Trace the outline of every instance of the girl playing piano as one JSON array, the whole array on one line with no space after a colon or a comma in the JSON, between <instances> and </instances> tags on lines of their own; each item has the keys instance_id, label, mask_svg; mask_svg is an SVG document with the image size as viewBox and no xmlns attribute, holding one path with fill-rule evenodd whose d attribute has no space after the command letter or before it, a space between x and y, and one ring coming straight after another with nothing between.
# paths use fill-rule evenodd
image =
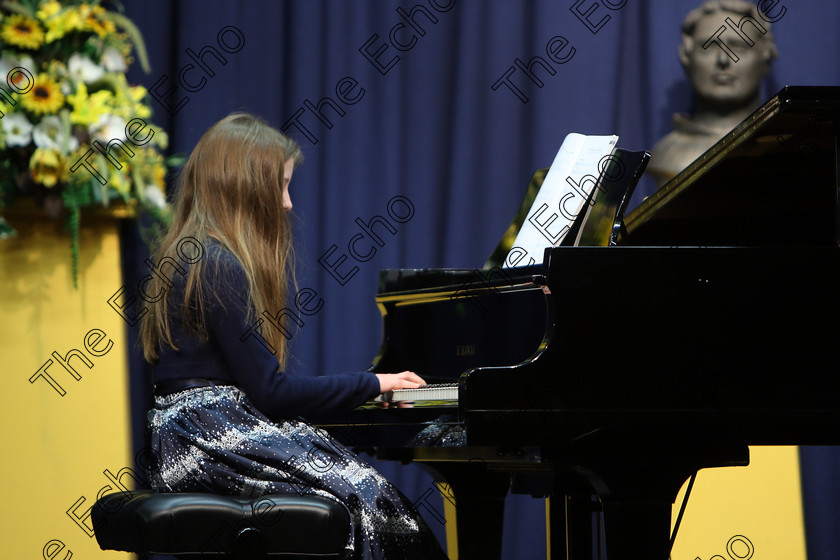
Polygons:
<instances>
[{"instance_id":1,"label":"girl playing piano","mask_svg":"<svg viewBox=\"0 0 840 560\"><path fill-rule=\"evenodd\" d=\"M202 136L181 173L171 226L159 243L153 259L159 271L143 289L153 301L141 321L141 342L145 358L154 364L155 404L147 416L150 441L157 463L151 474L153 488L163 492L205 491L254 497L274 493L318 494L344 503L355 521L348 545L354 559L446 559L445 554L411 503L378 473L325 432L301 418L346 411L380 394L394 389L419 387L425 382L414 373L380 374L357 372L314 377L284 373L288 352L279 310L296 308L287 288L294 285L290 216L291 204L288 188L294 168L302 161L300 148L291 140L252 115L234 113L215 124Z\"/></svg>"}]
</instances>

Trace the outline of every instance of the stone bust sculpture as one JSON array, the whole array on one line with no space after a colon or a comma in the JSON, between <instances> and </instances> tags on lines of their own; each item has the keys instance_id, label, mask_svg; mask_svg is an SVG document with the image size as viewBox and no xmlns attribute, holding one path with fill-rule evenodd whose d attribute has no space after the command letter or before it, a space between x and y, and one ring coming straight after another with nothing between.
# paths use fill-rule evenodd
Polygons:
<instances>
[{"instance_id":1,"label":"stone bust sculpture","mask_svg":"<svg viewBox=\"0 0 840 560\"><path fill-rule=\"evenodd\" d=\"M654 146L648 171L660 187L681 171L761 105L761 83L777 54L767 15L758 11L755 4L742 0L706 0L702 5L690 12L683 23L679 57L692 89L694 102L692 115L674 114L673 130Z\"/></svg>"}]
</instances>

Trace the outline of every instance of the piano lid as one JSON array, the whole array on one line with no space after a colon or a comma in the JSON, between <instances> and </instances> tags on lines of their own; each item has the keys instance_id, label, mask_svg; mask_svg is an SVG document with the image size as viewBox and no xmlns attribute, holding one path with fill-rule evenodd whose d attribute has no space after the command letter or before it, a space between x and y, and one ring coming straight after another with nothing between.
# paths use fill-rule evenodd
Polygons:
<instances>
[{"instance_id":1,"label":"piano lid","mask_svg":"<svg viewBox=\"0 0 840 560\"><path fill-rule=\"evenodd\" d=\"M838 134L840 119L840 87L787 86L626 217L627 235L622 239L625 245L707 245L764 246L797 245L836 246L840 237L838 214Z\"/></svg>"}]
</instances>

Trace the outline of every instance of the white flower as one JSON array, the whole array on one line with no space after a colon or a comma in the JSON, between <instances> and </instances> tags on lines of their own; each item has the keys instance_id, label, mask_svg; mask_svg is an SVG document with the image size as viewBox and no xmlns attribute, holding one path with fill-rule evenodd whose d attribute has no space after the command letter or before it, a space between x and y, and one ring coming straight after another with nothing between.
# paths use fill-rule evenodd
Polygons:
<instances>
[{"instance_id":1,"label":"white flower","mask_svg":"<svg viewBox=\"0 0 840 560\"><path fill-rule=\"evenodd\" d=\"M104 68L96 64L89 58L78 53L75 53L69 57L67 65L70 76L76 81L81 81L85 83L91 83L101 78L105 72Z\"/></svg>"},{"instance_id":2,"label":"white flower","mask_svg":"<svg viewBox=\"0 0 840 560\"><path fill-rule=\"evenodd\" d=\"M5 53L0 59L0 82L2 82L2 87L7 89L7 85L5 83L6 78L11 69L20 66L16 58Z\"/></svg>"},{"instance_id":3,"label":"white flower","mask_svg":"<svg viewBox=\"0 0 840 560\"><path fill-rule=\"evenodd\" d=\"M108 72L123 72L127 71L128 67L125 59L120 51L113 47L107 47L104 51L100 62Z\"/></svg>"},{"instance_id":4,"label":"white flower","mask_svg":"<svg viewBox=\"0 0 840 560\"><path fill-rule=\"evenodd\" d=\"M78 148L79 144L78 140L65 129L60 118L54 115L45 117L34 128L32 134L33 141L37 147L53 149L61 152L66 155ZM67 135L67 148L64 147L65 130Z\"/></svg>"},{"instance_id":5,"label":"white flower","mask_svg":"<svg viewBox=\"0 0 840 560\"><path fill-rule=\"evenodd\" d=\"M22 68L31 74L35 74L35 65L33 59L29 56L23 56L19 58L13 55L6 53L0 59L0 86L8 92L9 90L8 82L10 72L16 68ZM24 74L18 71L12 76L15 82L13 90L18 91L32 85L32 82L27 80Z\"/></svg>"},{"instance_id":6,"label":"white flower","mask_svg":"<svg viewBox=\"0 0 840 560\"><path fill-rule=\"evenodd\" d=\"M159 187L153 183L145 186L145 197L148 205L159 208L164 208L167 204L165 196Z\"/></svg>"},{"instance_id":7,"label":"white flower","mask_svg":"<svg viewBox=\"0 0 840 560\"><path fill-rule=\"evenodd\" d=\"M19 57L10 53L4 53L0 59L0 82L4 82L10 70L16 67L23 67L32 73L36 73L34 61L30 55L24 55ZM3 85L4 88L8 86Z\"/></svg>"},{"instance_id":8,"label":"white flower","mask_svg":"<svg viewBox=\"0 0 840 560\"><path fill-rule=\"evenodd\" d=\"M116 115L108 114L104 114L90 127L89 132L94 138L106 144L114 139L125 141L125 133L126 121L122 118Z\"/></svg>"},{"instance_id":9,"label":"white flower","mask_svg":"<svg viewBox=\"0 0 840 560\"><path fill-rule=\"evenodd\" d=\"M6 135L5 139L7 146L27 146L30 142L31 138L31 134L33 127L24 114L20 113L12 113L5 116L2 120L2 127Z\"/></svg>"},{"instance_id":10,"label":"white flower","mask_svg":"<svg viewBox=\"0 0 840 560\"><path fill-rule=\"evenodd\" d=\"M37 69L34 60L31 56L27 55L23 55L18 59L18 63L17 65L27 69L32 73L35 74Z\"/></svg>"}]
</instances>

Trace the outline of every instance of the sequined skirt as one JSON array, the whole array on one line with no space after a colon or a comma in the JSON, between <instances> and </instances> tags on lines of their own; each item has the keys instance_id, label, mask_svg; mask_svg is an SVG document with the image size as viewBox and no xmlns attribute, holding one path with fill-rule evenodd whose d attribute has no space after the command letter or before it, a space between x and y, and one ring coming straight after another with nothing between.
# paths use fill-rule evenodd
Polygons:
<instances>
[{"instance_id":1,"label":"sequined skirt","mask_svg":"<svg viewBox=\"0 0 840 560\"><path fill-rule=\"evenodd\" d=\"M346 545L350 558L361 560L443 560L447 558L436 539L409 500L375 470L323 430L301 420L271 421L256 409L241 390L233 385L190 389L155 399L155 407L147 414L151 448L157 460L149 476L153 489L163 492L204 492L251 497L272 494L320 495L337 501L347 507L352 517L354 526Z\"/></svg>"}]
</instances>

